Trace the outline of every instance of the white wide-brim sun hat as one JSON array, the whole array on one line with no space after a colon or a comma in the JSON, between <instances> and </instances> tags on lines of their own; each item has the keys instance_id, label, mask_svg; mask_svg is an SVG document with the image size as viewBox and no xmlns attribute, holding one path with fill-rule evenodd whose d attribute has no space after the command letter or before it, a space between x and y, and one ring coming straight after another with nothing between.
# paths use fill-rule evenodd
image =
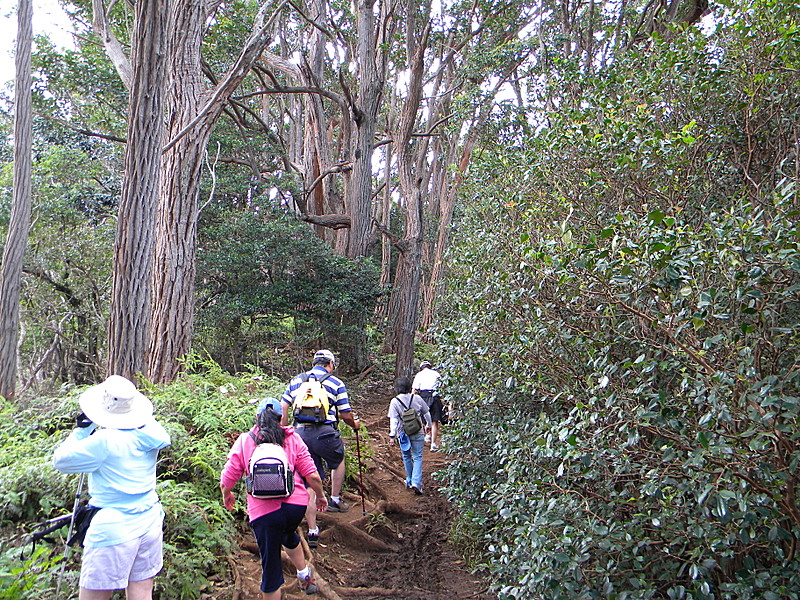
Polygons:
<instances>
[{"instance_id":1,"label":"white wide-brim sun hat","mask_svg":"<svg viewBox=\"0 0 800 600\"><path fill-rule=\"evenodd\" d=\"M146 396L139 392L131 381L119 375L112 375L103 382L88 389L82 393L79 399L80 408L91 421L102 427L113 429L136 429L145 424L153 416L153 404Z\"/></svg>"}]
</instances>

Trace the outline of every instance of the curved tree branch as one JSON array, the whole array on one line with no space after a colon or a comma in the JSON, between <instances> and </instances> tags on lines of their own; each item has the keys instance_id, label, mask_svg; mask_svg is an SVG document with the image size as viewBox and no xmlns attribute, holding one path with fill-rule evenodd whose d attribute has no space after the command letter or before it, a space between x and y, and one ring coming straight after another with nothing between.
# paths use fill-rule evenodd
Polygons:
<instances>
[{"instance_id":1,"label":"curved tree branch","mask_svg":"<svg viewBox=\"0 0 800 600\"><path fill-rule=\"evenodd\" d=\"M106 53L114 65L126 89L130 90L133 78L133 73L130 61L123 49L122 45L114 34L109 25L107 12L102 0L92 0L93 16L93 28L96 34L101 40L105 49Z\"/></svg>"},{"instance_id":2,"label":"curved tree branch","mask_svg":"<svg viewBox=\"0 0 800 600\"><path fill-rule=\"evenodd\" d=\"M331 174L346 172L352 170L352 163L348 162L333 166L322 173L316 178L305 192L307 199L312 194L316 186L327 176Z\"/></svg>"},{"instance_id":3,"label":"curved tree branch","mask_svg":"<svg viewBox=\"0 0 800 600\"><path fill-rule=\"evenodd\" d=\"M268 2L262 6L256 18L253 31L243 47L237 60L222 80L216 87L211 97L202 109L198 112L197 116L170 140L162 150L162 152L167 152L183 137L210 113L219 109L226 100L238 86L264 48L266 32L283 9L287 3L283 2L275 10L269 19L264 22L266 12L271 6Z\"/></svg>"},{"instance_id":4,"label":"curved tree branch","mask_svg":"<svg viewBox=\"0 0 800 600\"><path fill-rule=\"evenodd\" d=\"M351 222L349 215L341 214L315 215L309 214L302 214L299 216L300 220L324 227L336 230L350 228Z\"/></svg>"}]
</instances>

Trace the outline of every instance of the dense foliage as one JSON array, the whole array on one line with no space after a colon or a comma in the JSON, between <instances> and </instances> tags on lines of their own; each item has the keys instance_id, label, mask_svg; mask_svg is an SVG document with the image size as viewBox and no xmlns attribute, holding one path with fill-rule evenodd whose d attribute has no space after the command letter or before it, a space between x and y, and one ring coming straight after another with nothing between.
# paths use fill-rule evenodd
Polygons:
<instances>
[{"instance_id":1,"label":"dense foliage","mask_svg":"<svg viewBox=\"0 0 800 600\"><path fill-rule=\"evenodd\" d=\"M447 304L439 315L439 342L447 393L461 415L446 439L457 460L443 476L447 491L463 517L458 532L471 557L486 568L503 598L795 598L800 595L797 426L800 263L797 202L800 39L797 6L777 0L716 3L715 33L643 26L659 2L596 3L621 14L576 2L571 16L549 0L523 10L540 24L537 33L524 40L510 34L465 66L466 77L496 70L508 52L535 59L514 61L513 99L499 100L462 195L473 200L460 210ZM339 314L367 316L377 293L373 265L335 258L303 225L264 208L296 194L300 178L282 142L291 103L256 99L244 88L214 131L203 185L198 273L197 344L225 368L189 361L187 373L173 387L149 390L174 439L164 455L160 487L167 513L168 568L159 583L161 598L192 598L214 582L235 532L234 520L219 508L215 478L232 434L250 423L250 397L274 392L279 384L254 373L233 379L226 372L285 359L293 350L363 335L341 327ZM69 386L99 379L109 285L113 219L119 189L125 94L97 46L87 42L78 53L61 53L41 42L37 56L37 117L34 165L35 215L24 281L21 374L26 386L41 380L67 383L58 398L1 406L0 519L8 534L0 552L0 597L41 597L54 588L57 552L46 546L19 562L25 525L69 506L75 482L49 469L49 453L70 427L78 391ZM210 77L223 72L245 28L234 16L255 6L225 3L206 44ZM0 121L0 226L8 220L11 184L9 118ZM454 97L454 113L478 109L474 96ZM453 118L449 126L456 144L464 125ZM471 18L453 20L471 29Z\"/></svg>"},{"instance_id":2,"label":"dense foliage","mask_svg":"<svg viewBox=\"0 0 800 600\"><path fill-rule=\"evenodd\" d=\"M68 139L44 147L35 160L32 185L36 195L22 281L20 348L20 377L24 389L43 381L70 382L81 384L96 381L101 369L101 353L105 337L104 317L110 283L110 261L116 223L107 211L112 193L106 169ZM5 231L10 213L12 181L12 170L9 162L0 172L0 230Z\"/></svg>"},{"instance_id":3,"label":"dense foliage","mask_svg":"<svg viewBox=\"0 0 800 600\"><path fill-rule=\"evenodd\" d=\"M796 135L800 105L796 74L800 58L796 8L769 1L756 3L709 39L689 31L624 55L596 76L574 70L560 83L583 92L578 102L548 116L549 128L522 140L499 122L496 131L508 141L501 153L486 152L475 178L475 196L458 229L446 321L440 335L447 390L462 415L447 444L460 459L444 474L446 488L470 527L482 532L487 567L502 598L798 598L800 587L798 487L800 382L797 360L800 337L800 257L798 223Z\"/></svg>"},{"instance_id":4,"label":"dense foliage","mask_svg":"<svg viewBox=\"0 0 800 600\"><path fill-rule=\"evenodd\" d=\"M235 372L240 369L243 362L268 362L275 349L290 346L298 348L330 346L339 347L339 342L359 335L340 321L343 314L360 315L363 321L370 316L379 293L377 267L368 259L353 260L333 254L321 240L310 233L307 226L281 212L268 210L227 211L220 215L205 217L201 237L198 266L198 308L195 346L206 350L216 361ZM298 363L305 368L306 357Z\"/></svg>"}]
</instances>

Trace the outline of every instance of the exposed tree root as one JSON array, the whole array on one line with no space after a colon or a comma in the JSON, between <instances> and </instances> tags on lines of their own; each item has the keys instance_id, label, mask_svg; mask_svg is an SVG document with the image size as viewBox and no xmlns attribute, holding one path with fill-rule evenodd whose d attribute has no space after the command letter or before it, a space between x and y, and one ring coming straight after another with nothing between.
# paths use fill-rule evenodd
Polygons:
<instances>
[{"instance_id":1,"label":"exposed tree root","mask_svg":"<svg viewBox=\"0 0 800 600\"><path fill-rule=\"evenodd\" d=\"M382 500L387 500L387 495L384 486L379 483L370 475L363 475L365 491L368 497L376 497Z\"/></svg>"},{"instance_id":2,"label":"exposed tree root","mask_svg":"<svg viewBox=\"0 0 800 600\"><path fill-rule=\"evenodd\" d=\"M405 483L405 472L400 470L378 458L372 458L377 464L401 479Z\"/></svg>"},{"instance_id":3,"label":"exposed tree root","mask_svg":"<svg viewBox=\"0 0 800 600\"><path fill-rule=\"evenodd\" d=\"M388 514L395 514L412 517L419 517L423 516L423 513L405 508L401 504L387 501L380 501L376 507L375 512L378 512Z\"/></svg>"},{"instance_id":4,"label":"exposed tree root","mask_svg":"<svg viewBox=\"0 0 800 600\"><path fill-rule=\"evenodd\" d=\"M388 428L388 417L382 416L376 420L371 421L365 424L368 431L374 432L379 429Z\"/></svg>"},{"instance_id":5,"label":"exposed tree root","mask_svg":"<svg viewBox=\"0 0 800 600\"><path fill-rule=\"evenodd\" d=\"M362 588L344 587L340 587L336 589L340 594L347 598L354 597L360 597L365 596L370 598L383 597L383 596L388 597L399 595L400 591L393 589L389 589L377 587Z\"/></svg>"},{"instance_id":6,"label":"exposed tree root","mask_svg":"<svg viewBox=\"0 0 800 600\"><path fill-rule=\"evenodd\" d=\"M333 517L331 513L323 513L317 512L317 524L322 530L336 526L338 522L337 518Z\"/></svg>"},{"instance_id":7,"label":"exposed tree root","mask_svg":"<svg viewBox=\"0 0 800 600\"><path fill-rule=\"evenodd\" d=\"M303 550L304 556L307 562L311 562L313 558L313 554L308 544L307 539L302 530L298 529L298 534L300 538L300 543Z\"/></svg>"},{"instance_id":8,"label":"exposed tree root","mask_svg":"<svg viewBox=\"0 0 800 600\"><path fill-rule=\"evenodd\" d=\"M354 386L357 385L373 371L375 365L373 364L368 367L357 376L350 385Z\"/></svg>"},{"instance_id":9,"label":"exposed tree root","mask_svg":"<svg viewBox=\"0 0 800 600\"><path fill-rule=\"evenodd\" d=\"M326 580L322 578L318 570L314 568L313 571L315 582L319 589L318 595L315 598L323 597L327 600L342 600L342 598ZM300 589L296 579L289 585L284 585L282 589L284 593L284 597L295 597L295 595L302 598L307 597ZM293 567L290 572L294 573Z\"/></svg>"},{"instance_id":10,"label":"exposed tree root","mask_svg":"<svg viewBox=\"0 0 800 600\"><path fill-rule=\"evenodd\" d=\"M342 598L319 574L315 569L315 577L316 583L319 588L319 592L322 596L328 600L342 600Z\"/></svg>"},{"instance_id":11,"label":"exposed tree root","mask_svg":"<svg viewBox=\"0 0 800 600\"><path fill-rule=\"evenodd\" d=\"M320 539L327 541L335 540L346 546L356 547L363 551L368 550L379 552L395 552L396 548L383 542L348 523L340 523L335 527L331 528L321 533Z\"/></svg>"},{"instance_id":12,"label":"exposed tree root","mask_svg":"<svg viewBox=\"0 0 800 600\"><path fill-rule=\"evenodd\" d=\"M253 542L240 542L240 548L249 552L257 556L260 554L259 549L257 544Z\"/></svg>"},{"instance_id":13,"label":"exposed tree root","mask_svg":"<svg viewBox=\"0 0 800 600\"><path fill-rule=\"evenodd\" d=\"M234 576L234 580L232 600L238 600L241 595L242 591L241 580L241 576L237 564L234 559L230 556L226 556L226 559L232 571Z\"/></svg>"}]
</instances>

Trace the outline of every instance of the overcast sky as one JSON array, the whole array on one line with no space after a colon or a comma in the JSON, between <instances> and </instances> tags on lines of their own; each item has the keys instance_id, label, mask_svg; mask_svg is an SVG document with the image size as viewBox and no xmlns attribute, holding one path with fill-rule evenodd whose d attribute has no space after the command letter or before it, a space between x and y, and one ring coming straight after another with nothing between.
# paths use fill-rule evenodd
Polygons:
<instances>
[{"instance_id":1,"label":"overcast sky","mask_svg":"<svg viewBox=\"0 0 800 600\"><path fill-rule=\"evenodd\" d=\"M71 28L68 20L57 0L33 0L33 29L34 35L47 34L56 45L64 47L73 47L72 41ZM0 85L2 86L15 78L15 71L14 54L17 31L16 0L9 2L0 2L0 58Z\"/></svg>"}]
</instances>

